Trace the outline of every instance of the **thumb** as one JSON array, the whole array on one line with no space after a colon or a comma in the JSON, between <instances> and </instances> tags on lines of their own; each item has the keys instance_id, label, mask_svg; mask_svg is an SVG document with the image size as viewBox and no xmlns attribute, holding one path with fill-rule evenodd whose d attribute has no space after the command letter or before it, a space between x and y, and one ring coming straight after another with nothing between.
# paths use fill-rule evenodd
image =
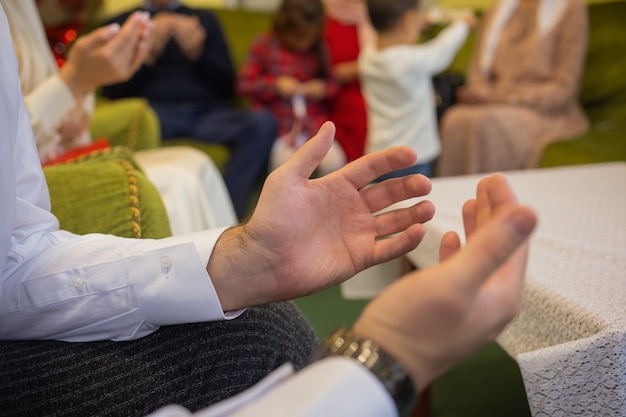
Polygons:
<instances>
[{"instance_id":1,"label":"thumb","mask_svg":"<svg viewBox=\"0 0 626 417\"><path fill-rule=\"evenodd\" d=\"M309 178L327 154L333 142L335 134L335 125L331 122L325 122L314 137L305 142L284 165L290 170L295 173L300 177Z\"/></svg>"}]
</instances>

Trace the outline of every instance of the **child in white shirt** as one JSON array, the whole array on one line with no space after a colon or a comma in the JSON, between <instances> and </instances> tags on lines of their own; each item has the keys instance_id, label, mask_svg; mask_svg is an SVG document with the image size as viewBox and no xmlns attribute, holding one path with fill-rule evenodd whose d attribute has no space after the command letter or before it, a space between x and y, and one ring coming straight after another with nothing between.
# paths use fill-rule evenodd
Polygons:
<instances>
[{"instance_id":1,"label":"child in white shirt","mask_svg":"<svg viewBox=\"0 0 626 417\"><path fill-rule=\"evenodd\" d=\"M432 76L448 67L465 40L474 22L474 15L468 14L458 19L435 38L427 43L417 44L423 23L418 0L367 0L369 17L378 35L377 43L364 48L359 57L359 67L368 116L368 134L365 152L370 153L398 145L411 146L418 154L418 164L408 168L388 174L385 178L421 173L430 177L434 163L440 152L440 147Z\"/></svg>"}]
</instances>

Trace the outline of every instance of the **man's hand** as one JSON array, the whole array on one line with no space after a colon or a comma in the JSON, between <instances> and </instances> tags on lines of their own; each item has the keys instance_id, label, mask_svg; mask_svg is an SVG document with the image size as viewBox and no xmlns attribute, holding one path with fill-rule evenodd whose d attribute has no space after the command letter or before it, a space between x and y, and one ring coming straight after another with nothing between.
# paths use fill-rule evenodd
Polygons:
<instances>
[{"instance_id":1,"label":"man's hand","mask_svg":"<svg viewBox=\"0 0 626 417\"><path fill-rule=\"evenodd\" d=\"M79 38L70 50L67 61L59 73L60 78L66 83L79 101L97 87L127 80L138 70L145 58L147 51L147 40L150 34L151 26L148 14L143 12L135 12L125 23L121 28L115 24L102 27Z\"/></svg>"},{"instance_id":2,"label":"man's hand","mask_svg":"<svg viewBox=\"0 0 626 417\"><path fill-rule=\"evenodd\" d=\"M390 211L379 215L374 213L398 201L429 194L431 187L430 180L420 174L393 179L371 185L372 181L383 174L415 164L416 154L408 147L395 147L385 151L367 155L324 177L310 180L312 173L330 149L335 133L334 124L327 122L316 136L305 143L292 158L271 173L267 179L254 214L246 224L226 231L217 242L207 268L224 309L230 310L308 295L341 282L368 267L397 257L415 248L424 236L423 223L431 219L434 213L434 206L426 200L412 207Z\"/></svg>"},{"instance_id":3,"label":"man's hand","mask_svg":"<svg viewBox=\"0 0 626 417\"><path fill-rule=\"evenodd\" d=\"M189 16L176 14L172 33L182 52L188 60L195 61L200 57L204 50L204 45L206 37L206 32L197 16Z\"/></svg>"},{"instance_id":4,"label":"man's hand","mask_svg":"<svg viewBox=\"0 0 626 417\"><path fill-rule=\"evenodd\" d=\"M505 326L519 312L527 257L527 241L536 224L536 215L531 209L519 205L504 176L498 173L479 182L476 199L468 201L463 208L463 218L467 242L466 248L461 249L459 236L451 232L443 236L440 249L441 264L431 268L414 272L395 282L368 305L354 327L355 333L373 339L407 368L417 389L423 389L449 368L495 338Z\"/></svg>"},{"instance_id":5,"label":"man's hand","mask_svg":"<svg viewBox=\"0 0 626 417\"><path fill-rule=\"evenodd\" d=\"M176 14L174 13L164 11L154 15L152 18L153 27L150 38L147 53L145 57L144 63L148 65L153 65L161 56L167 44L172 37L175 24L176 24Z\"/></svg>"}]
</instances>

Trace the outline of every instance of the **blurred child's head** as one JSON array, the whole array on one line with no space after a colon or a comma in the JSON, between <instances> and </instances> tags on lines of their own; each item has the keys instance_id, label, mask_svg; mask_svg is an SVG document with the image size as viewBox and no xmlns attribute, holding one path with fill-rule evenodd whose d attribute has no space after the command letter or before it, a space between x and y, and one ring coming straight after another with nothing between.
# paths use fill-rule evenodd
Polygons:
<instances>
[{"instance_id":1,"label":"blurred child's head","mask_svg":"<svg viewBox=\"0 0 626 417\"><path fill-rule=\"evenodd\" d=\"M304 52L315 49L321 43L325 19L324 10L323 6L320 0L283 0L274 17L273 29L281 43L286 48L299 52Z\"/></svg>"},{"instance_id":2,"label":"blurred child's head","mask_svg":"<svg viewBox=\"0 0 626 417\"><path fill-rule=\"evenodd\" d=\"M408 40L415 41L419 36L421 26L420 17L418 12L419 4L419 0L366 0L369 17L373 27L380 34L385 34L402 32Z\"/></svg>"}]
</instances>

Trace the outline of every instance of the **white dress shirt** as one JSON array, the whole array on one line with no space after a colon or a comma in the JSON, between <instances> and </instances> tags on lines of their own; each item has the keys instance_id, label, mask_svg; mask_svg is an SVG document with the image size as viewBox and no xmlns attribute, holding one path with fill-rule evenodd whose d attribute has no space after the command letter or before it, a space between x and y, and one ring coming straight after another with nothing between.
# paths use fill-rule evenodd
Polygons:
<instances>
[{"instance_id":1,"label":"white dress shirt","mask_svg":"<svg viewBox=\"0 0 626 417\"><path fill-rule=\"evenodd\" d=\"M161 325L226 318L205 268L215 243L223 229L158 240L141 240L94 234L79 236L59 230L58 221L50 212L50 201L19 84L16 61L4 11L0 6L0 161L0 268L2 279L0 289L0 339L54 339L80 341L107 339L126 340L140 337L154 331ZM245 416L305 417L337 415L367 417L397 415L393 401L373 374L350 358L333 358L319 361L296 374L288 363L250 390L198 413L200 417ZM155 417L191 415L186 409L174 405L155 412Z\"/></svg>"},{"instance_id":2,"label":"white dress shirt","mask_svg":"<svg viewBox=\"0 0 626 417\"><path fill-rule=\"evenodd\" d=\"M364 48L359 57L359 69L361 76L362 88L368 111L368 135L366 143L366 152L370 153L401 145L412 147L418 153L418 164L433 161L439 154L441 149L436 116L436 108L432 80L432 76L447 68L467 37L470 28L464 21L457 21L447 28L433 40L423 44L393 46L380 50L374 45L369 45Z\"/></svg>"},{"instance_id":3,"label":"white dress shirt","mask_svg":"<svg viewBox=\"0 0 626 417\"><path fill-rule=\"evenodd\" d=\"M2 95L0 121L2 132L0 155L0 185L2 225L0 239L0 265L2 273L0 292L0 339L55 339L73 341L102 340L126 340L140 337L154 331L161 325L224 319L238 314L224 314L206 269L213 246L223 229L159 240L135 240L95 234L79 236L59 230L58 222L50 212L50 199L34 141L28 114L25 108L18 81L16 60L5 17L3 12L1 48L0 77Z\"/></svg>"}]
</instances>

